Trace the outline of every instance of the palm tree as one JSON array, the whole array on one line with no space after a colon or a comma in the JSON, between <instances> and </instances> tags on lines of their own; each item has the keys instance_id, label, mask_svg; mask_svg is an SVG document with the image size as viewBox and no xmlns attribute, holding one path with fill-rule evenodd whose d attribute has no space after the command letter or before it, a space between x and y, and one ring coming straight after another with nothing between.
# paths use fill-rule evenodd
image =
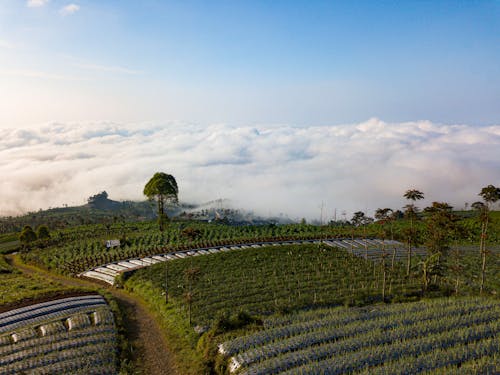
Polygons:
<instances>
[{"instance_id":1,"label":"palm tree","mask_svg":"<svg viewBox=\"0 0 500 375\"><path fill-rule=\"evenodd\" d=\"M413 222L417 217L418 208L412 203L405 206L405 212L410 219L410 231L408 237L407 265L407 276L409 276L410 272L411 259L412 251L412 241L415 237L414 233ZM405 192L403 196L408 200L415 202L424 198L424 194L420 191L415 189L410 189Z\"/></svg>"}]
</instances>

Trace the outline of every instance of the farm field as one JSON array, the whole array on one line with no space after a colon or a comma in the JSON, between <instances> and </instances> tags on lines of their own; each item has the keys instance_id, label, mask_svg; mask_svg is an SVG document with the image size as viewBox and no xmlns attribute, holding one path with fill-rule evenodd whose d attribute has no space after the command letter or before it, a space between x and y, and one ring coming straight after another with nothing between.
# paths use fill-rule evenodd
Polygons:
<instances>
[{"instance_id":1,"label":"farm field","mask_svg":"<svg viewBox=\"0 0 500 375\"><path fill-rule=\"evenodd\" d=\"M345 238L352 235L352 228L333 228L326 226L318 226L297 224L279 225L232 226L228 225L190 222L173 222L168 224L164 232L159 232L155 223L126 223L113 225L108 228L103 225L88 225L62 230L54 233L50 241L40 248L35 248L25 255L25 259L29 262L33 262L55 271L73 275L103 264L115 261L198 247L205 247L273 240L285 240L323 238L340 236ZM105 239L114 238L120 239L122 246L110 249L105 248ZM189 228L195 233L191 237L184 232L185 228ZM367 233L374 235L374 230Z\"/></svg>"},{"instance_id":2,"label":"farm field","mask_svg":"<svg viewBox=\"0 0 500 375\"><path fill-rule=\"evenodd\" d=\"M39 374L69 373L102 374L117 374L118 363L117 350L117 334L112 313L103 297L98 295L76 296L27 306L0 314L0 374L34 373Z\"/></svg>"},{"instance_id":3,"label":"farm field","mask_svg":"<svg viewBox=\"0 0 500 375\"><path fill-rule=\"evenodd\" d=\"M187 314L190 308L193 325L209 325L223 313L243 311L253 314L267 314L292 310L306 307L345 304L363 304L382 300L383 276L382 265L359 257L346 251L323 244L298 245L271 246L256 249L252 248L176 260L154 265L150 267L138 270L124 283L126 287L139 293L146 290L154 290L160 297L165 289L165 272L168 271L168 285L169 297L176 306ZM397 264L392 272L386 271L386 298L404 298L418 293L420 287L416 278L406 279L402 267Z\"/></svg>"},{"instance_id":4,"label":"farm field","mask_svg":"<svg viewBox=\"0 0 500 375\"><path fill-rule=\"evenodd\" d=\"M404 374L421 372L470 374L475 373L497 373L500 369L500 301L475 298L442 299L399 304L371 306L367 308L334 308L313 310L264 320L263 329L254 333L238 337L220 344L218 348L219 354L225 358L230 372L241 374L313 374L326 373L331 374L352 373L375 374Z\"/></svg>"},{"instance_id":5,"label":"farm field","mask_svg":"<svg viewBox=\"0 0 500 375\"><path fill-rule=\"evenodd\" d=\"M398 306L400 302L420 300L423 296L436 298L452 294L459 296L477 295L480 287L481 256L474 241L477 225L471 221L471 228L451 245L443 261L443 270L427 292L423 292L422 280L426 251L421 242L414 245L410 276L406 275L406 244L387 240L390 227L377 224L360 227L313 226L305 224L246 226L173 221L168 223L165 232L159 232L155 223L125 223L85 225L53 232L47 242L37 242L21 252L22 259L54 272L72 276L86 270L107 275L111 280L117 275L117 286L143 298L156 316L175 358L176 365L181 374L198 374L211 371L221 374L231 367L242 374L293 354L299 357L302 350L310 352L319 345L278 352L275 359L269 346L263 346L270 356L262 359L238 362L239 355L246 356L246 349L231 355L217 354L217 344L266 331L270 321L309 312L350 308L354 311L358 309L380 309ZM484 289L485 298L477 301L479 305L497 301L500 279L500 248L493 240L497 229L492 229L493 237L489 237ZM12 284L6 295L12 303L50 293L51 284L42 279L38 286L35 279L32 289L26 292ZM322 350L310 363L302 359L285 370L297 373L318 373L319 369L328 368L330 357ZM497 358L496 352L463 362L463 369L490 369L486 365ZM0 261L0 277L25 276L16 272L2 257ZM314 337L320 330L296 334L303 338L309 332L308 340L324 340L330 344L328 333ZM449 350L477 353L471 343L463 343ZM394 223L394 238L400 238L406 228L404 223ZM120 247L106 249L105 239L120 239ZM338 373L354 371L371 373L365 367L352 370L341 368ZM279 242L270 246L250 245L264 241ZM274 343L288 342L286 337L275 339ZM132 270L120 276L121 270L144 267ZM423 360L431 355L423 352L419 358ZM384 372L381 362L373 366ZM62 290L54 283L54 294ZM384 246L377 238L386 238ZM302 244L284 244L296 240ZM448 371L446 367L430 371ZM373 355L380 353L366 347ZM392 368L397 368L399 363L395 360ZM383 361L383 366L390 366L389 361Z\"/></svg>"},{"instance_id":6,"label":"farm field","mask_svg":"<svg viewBox=\"0 0 500 375\"><path fill-rule=\"evenodd\" d=\"M316 244L322 243L328 246L345 250L356 256L375 261L380 261L384 260L391 263L391 270L393 264L407 258L407 252L402 243L390 240L384 241L373 239L326 239L324 240L307 240L277 241L261 242L222 246L217 246L203 249L197 248L187 250L172 252L165 254L157 254L148 257L127 259L120 261L101 265L86 271L78 275L88 278L98 280L114 285L116 276L128 271L150 266L161 262L203 255L210 255L222 252L252 248L258 248L272 246L291 245ZM414 249L413 256L421 257L425 257L425 249Z\"/></svg>"}]
</instances>

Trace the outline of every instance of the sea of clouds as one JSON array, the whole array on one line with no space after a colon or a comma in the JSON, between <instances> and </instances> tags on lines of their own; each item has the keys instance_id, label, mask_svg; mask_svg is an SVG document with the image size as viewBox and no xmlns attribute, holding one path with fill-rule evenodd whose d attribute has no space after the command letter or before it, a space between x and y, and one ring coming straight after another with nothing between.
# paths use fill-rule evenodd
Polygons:
<instances>
[{"instance_id":1,"label":"sea of clouds","mask_svg":"<svg viewBox=\"0 0 500 375\"><path fill-rule=\"evenodd\" d=\"M336 211L339 219L344 209L348 217L355 211L362 210L371 215L377 207L402 208L406 203L402 195L408 188L417 188L425 193L426 199L421 206L434 201L446 201L459 208L478 200L478 193L483 186L500 183L500 126L440 125L425 121L401 123L386 123L376 118L357 124L303 127L283 126L248 126L234 127L227 125L200 126L185 124L151 125L129 125L111 123L69 124L52 123L34 128L16 129L0 129L0 215L14 215L43 208L84 204L87 197L104 190L115 200L141 200L144 185L157 170L174 175L178 181L181 201L200 203L220 198L228 198L234 207L247 209L263 215L285 214L292 218L319 219L323 204L323 220L332 218Z\"/></svg>"}]
</instances>

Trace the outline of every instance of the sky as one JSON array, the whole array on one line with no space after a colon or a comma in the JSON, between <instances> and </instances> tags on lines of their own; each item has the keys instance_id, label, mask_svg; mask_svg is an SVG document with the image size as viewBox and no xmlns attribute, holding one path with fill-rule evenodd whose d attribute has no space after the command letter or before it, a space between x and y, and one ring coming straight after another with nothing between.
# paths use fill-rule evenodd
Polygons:
<instances>
[{"instance_id":1,"label":"sky","mask_svg":"<svg viewBox=\"0 0 500 375\"><path fill-rule=\"evenodd\" d=\"M81 203L88 196L106 189L112 198L140 199L142 188L149 175L159 170L178 176L182 198L198 201L229 197L238 204L265 213L285 212L295 216L315 216L322 201L330 208L371 210L381 205L403 206L402 191L414 185L428 191L429 200L447 199L456 204L477 200L477 192L487 183L500 185L500 1L256 1L0 0L0 146L0 216L67 203Z\"/></svg>"}]
</instances>

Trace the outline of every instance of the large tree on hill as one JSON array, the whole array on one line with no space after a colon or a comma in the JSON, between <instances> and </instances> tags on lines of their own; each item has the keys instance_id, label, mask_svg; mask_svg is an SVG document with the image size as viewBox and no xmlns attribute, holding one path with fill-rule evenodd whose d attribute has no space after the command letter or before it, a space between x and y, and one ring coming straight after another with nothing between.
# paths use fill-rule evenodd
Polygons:
<instances>
[{"instance_id":1,"label":"large tree on hill","mask_svg":"<svg viewBox=\"0 0 500 375\"><path fill-rule=\"evenodd\" d=\"M480 250L482 265L481 266L481 280L480 291L482 294L484 288L486 268L486 257L487 253L486 246L486 242L488 226L490 219L489 210L490 212L490 206L499 200L500 200L500 188L496 187L492 185L489 185L481 189L481 192L477 195L480 195L485 203L481 205L477 202L473 203L479 211L479 219L481 223L481 227Z\"/></svg>"},{"instance_id":2,"label":"large tree on hill","mask_svg":"<svg viewBox=\"0 0 500 375\"><path fill-rule=\"evenodd\" d=\"M408 244L407 257L407 275L409 275L410 271L412 251L412 244L415 240L414 220L417 219L418 208L417 208L414 203L405 206L405 214L410 220L410 229L407 240ZM413 202L420 200L424 198L424 194L420 191L415 189L410 189L405 192L403 196L408 200L410 200Z\"/></svg>"},{"instance_id":3,"label":"large tree on hill","mask_svg":"<svg viewBox=\"0 0 500 375\"><path fill-rule=\"evenodd\" d=\"M165 210L166 203L171 202L178 203L178 188L176 180L172 175L161 172L157 172L147 183L144 188L143 193L149 200L157 202L158 210L158 222L160 231L164 231L164 224L167 217Z\"/></svg>"}]
</instances>

